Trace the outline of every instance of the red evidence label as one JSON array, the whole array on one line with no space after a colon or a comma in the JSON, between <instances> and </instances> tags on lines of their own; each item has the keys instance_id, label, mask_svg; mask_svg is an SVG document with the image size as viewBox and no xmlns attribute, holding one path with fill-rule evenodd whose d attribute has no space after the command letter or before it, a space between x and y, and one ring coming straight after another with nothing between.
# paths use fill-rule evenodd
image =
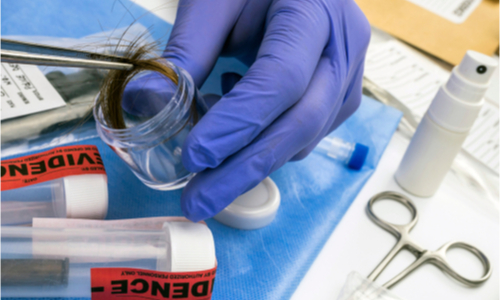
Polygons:
<instances>
[{"instance_id":1,"label":"red evidence label","mask_svg":"<svg viewBox=\"0 0 500 300\"><path fill-rule=\"evenodd\" d=\"M90 145L79 145L75 146L69 146L59 147L43 152L27 156L1 161L1 191L19 188L67 176L89 174L106 174L101 157L96 146Z\"/></svg>"},{"instance_id":2,"label":"red evidence label","mask_svg":"<svg viewBox=\"0 0 500 300\"><path fill-rule=\"evenodd\" d=\"M215 279L216 268L203 271L189 272L164 272L131 268L91 268L91 300L97 300L130 299L172 299L195 300L207 300L211 299Z\"/></svg>"}]
</instances>

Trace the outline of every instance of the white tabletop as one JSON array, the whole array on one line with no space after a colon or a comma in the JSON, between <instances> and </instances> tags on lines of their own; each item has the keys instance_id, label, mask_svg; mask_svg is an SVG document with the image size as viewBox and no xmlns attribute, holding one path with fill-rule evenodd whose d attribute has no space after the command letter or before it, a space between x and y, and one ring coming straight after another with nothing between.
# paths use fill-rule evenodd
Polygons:
<instances>
[{"instance_id":1,"label":"white tabletop","mask_svg":"<svg viewBox=\"0 0 500 300\"><path fill-rule=\"evenodd\" d=\"M496 204L475 196L464 184L459 184L453 174L448 174L436 195L430 198L418 198L405 193L396 183L393 177L409 141L397 132L385 152L376 171L359 194L331 236L297 289L292 299L337 299L349 272L355 271L367 276L390 250L396 242L396 238L372 222L365 213L365 207L369 199L377 193L389 190L400 192L410 197L417 207L420 217L418 222L411 233L412 237L425 248L435 250L447 241L461 240L480 248L489 258L493 267L493 273L490 279L480 288L469 288L460 284L432 265L424 265L391 289L395 294L406 300L429 299L499 299L499 216ZM458 249L449 251L449 258L456 270L472 278L480 278L482 269L478 259L466 252ZM415 258L411 253L403 250L381 275L377 282L383 283L410 264ZM381 203L376 212L393 220L410 219L410 216L402 206L388 201Z\"/></svg>"}]
</instances>

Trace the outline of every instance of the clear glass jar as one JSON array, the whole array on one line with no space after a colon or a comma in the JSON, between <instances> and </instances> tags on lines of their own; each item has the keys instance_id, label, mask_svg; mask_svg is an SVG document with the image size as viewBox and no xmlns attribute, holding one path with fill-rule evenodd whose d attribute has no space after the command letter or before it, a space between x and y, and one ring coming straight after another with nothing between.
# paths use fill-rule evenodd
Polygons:
<instances>
[{"instance_id":1,"label":"clear glass jar","mask_svg":"<svg viewBox=\"0 0 500 300\"><path fill-rule=\"evenodd\" d=\"M97 100L98 94L94 108L94 116L98 133L103 141L109 145L128 165L137 177L148 187L159 190L172 190L184 187L193 175L185 169L181 161L182 147L185 139L195 123L192 114L192 106L198 107L198 113L202 113L205 107L203 100L199 95L191 77L186 71L166 61L169 67L173 69L178 77L178 85L172 84L176 90L172 92L172 97L156 115L148 118L134 116L124 113L126 129L116 129L109 127L103 116L102 109Z\"/></svg>"}]
</instances>

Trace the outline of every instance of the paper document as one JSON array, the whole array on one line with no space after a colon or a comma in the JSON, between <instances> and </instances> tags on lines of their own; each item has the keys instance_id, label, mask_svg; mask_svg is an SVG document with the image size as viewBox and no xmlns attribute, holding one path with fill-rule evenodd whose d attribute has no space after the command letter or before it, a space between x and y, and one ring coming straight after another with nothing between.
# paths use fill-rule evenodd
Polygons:
<instances>
[{"instance_id":1,"label":"paper document","mask_svg":"<svg viewBox=\"0 0 500 300\"><path fill-rule=\"evenodd\" d=\"M366 58L364 75L373 82L390 93L411 110L415 118L419 122L425 113L441 85L448 80L450 73L438 66L422 55L416 53L407 46L398 41L393 40L369 46ZM467 152L498 174L499 170L499 111L498 104L486 101L475 122L463 146Z\"/></svg>"},{"instance_id":2,"label":"paper document","mask_svg":"<svg viewBox=\"0 0 500 300\"><path fill-rule=\"evenodd\" d=\"M26 65L6 63L1 63L1 120L4 120L64 106L65 102L39 69L34 65Z\"/></svg>"},{"instance_id":3,"label":"paper document","mask_svg":"<svg viewBox=\"0 0 500 300\"><path fill-rule=\"evenodd\" d=\"M486 102L482 109L469 134L469 135L464 143L463 148L477 159L492 169L498 174L499 172L499 107L489 102Z\"/></svg>"},{"instance_id":4,"label":"paper document","mask_svg":"<svg viewBox=\"0 0 500 300\"><path fill-rule=\"evenodd\" d=\"M481 2L481 0L407 0L444 18L452 22L459 24L464 22L467 18Z\"/></svg>"},{"instance_id":5,"label":"paper document","mask_svg":"<svg viewBox=\"0 0 500 300\"><path fill-rule=\"evenodd\" d=\"M449 76L449 72L418 56L413 53L398 41L389 41L379 44L374 44L369 47L366 58L364 75L373 82L389 92L410 109L418 122L422 118L441 85L446 82Z\"/></svg>"}]
</instances>

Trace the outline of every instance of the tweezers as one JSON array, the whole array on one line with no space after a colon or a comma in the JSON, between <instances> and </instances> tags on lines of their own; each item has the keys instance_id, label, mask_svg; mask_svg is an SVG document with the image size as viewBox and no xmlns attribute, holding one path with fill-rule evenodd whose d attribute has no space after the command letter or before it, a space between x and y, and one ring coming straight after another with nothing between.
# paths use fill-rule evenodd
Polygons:
<instances>
[{"instance_id":1,"label":"tweezers","mask_svg":"<svg viewBox=\"0 0 500 300\"><path fill-rule=\"evenodd\" d=\"M125 58L118 56L102 54L92 52L76 50L33 43L16 41L1 38L1 48L0 53L2 62L40 65L69 67L92 68L127 70L133 68L133 64L129 63Z\"/></svg>"}]
</instances>

